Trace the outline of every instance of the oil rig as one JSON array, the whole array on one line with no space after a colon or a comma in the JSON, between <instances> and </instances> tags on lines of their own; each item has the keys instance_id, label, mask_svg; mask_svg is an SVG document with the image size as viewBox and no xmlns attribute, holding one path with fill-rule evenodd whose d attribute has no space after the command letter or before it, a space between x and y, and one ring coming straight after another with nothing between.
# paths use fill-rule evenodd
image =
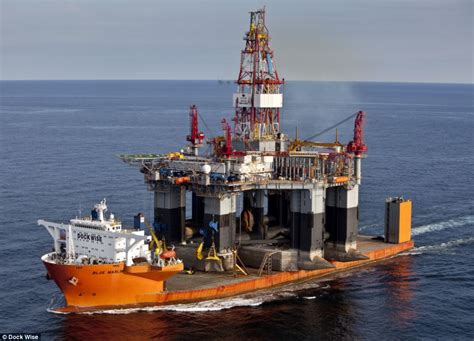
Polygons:
<instances>
[{"instance_id":1,"label":"oil rig","mask_svg":"<svg viewBox=\"0 0 474 341\"><path fill-rule=\"evenodd\" d=\"M143 174L148 190L154 193L154 210L153 229L158 236L176 245L176 251L187 267L205 271L231 271L240 262L247 267L271 271L313 270L334 267L331 261L344 262L367 259L358 249L359 193L362 178L361 162L367 149L363 136L365 113L360 110L320 133L307 139L291 138L281 130L284 79L279 77L270 43L270 37L265 20L265 9L250 12L249 30L244 35L245 46L241 52L240 69L236 83L237 89L231 98L235 112L230 121L224 118L220 121L223 134L209 139L200 130L198 108L193 104L189 110L190 134L185 138L188 144L182 151L165 154L147 154L119 155L124 162L138 167ZM354 137L346 144L339 142L337 134L334 142L318 142L315 138L354 118ZM191 204L192 218L186 219L186 201ZM218 261L219 266L209 266L209 259ZM207 155L201 151L207 144L210 151Z\"/></svg>"}]
</instances>

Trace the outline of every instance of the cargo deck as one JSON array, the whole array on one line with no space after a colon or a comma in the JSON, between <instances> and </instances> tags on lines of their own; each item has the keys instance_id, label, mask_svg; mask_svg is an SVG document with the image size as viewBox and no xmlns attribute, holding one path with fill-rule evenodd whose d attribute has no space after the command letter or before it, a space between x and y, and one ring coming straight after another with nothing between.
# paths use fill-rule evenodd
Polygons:
<instances>
[{"instance_id":1,"label":"cargo deck","mask_svg":"<svg viewBox=\"0 0 474 341\"><path fill-rule=\"evenodd\" d=\"M327 276L391 258L414 247L413 241L396 244L389 244L369 236L358 236L359 251L369 259L345 262L335 261L330 262L336 267L328 269L288 271L276 272L270 275L258 276L258 269L250 269L249 276L239 275L235 278L231 273L213 272L197 272L193 275L179 274L167 281L166 291L152 296L154 303L135 305L128 305L120 308L135 308L196 302L228 297L287 284L311 278ZM99 311L110 309L117 309L117 306L87 307L78 307L68 306L52 310L58 313L65 313Z\"/></svg>"},{"instance_id":2,"label":"cargo deck","mask_svg":"<svg viewBox=\"0 0 474 341\"><path fill-rule=\"evenodd\" d=\"M287 271L275 271L270 275L258 276L258 269L248 268L250 274L246 276L240 274L235 277L231 273L213 272L202 272L198 271L192 275L182 273L175 276L167 281L167 294L176 294L181 291L184 294L191 294L198 291L209 289L225 292L232 289L225 290L230 286L235 287L236 292L231 293L236 294L240 292L250 291L261 289L275 285L288 283L298 280L326 275L344 270L353 268L377 261L390 258L404 251L411 249L415 245L412 241L399 244L388 244L380 240L373 239L373 236L358 236L358 250L370 259L345 262L335 261L330 261L335 267L330 269ZM266 283L262 286L262 280Z\"/></svg>"}]
</instances>

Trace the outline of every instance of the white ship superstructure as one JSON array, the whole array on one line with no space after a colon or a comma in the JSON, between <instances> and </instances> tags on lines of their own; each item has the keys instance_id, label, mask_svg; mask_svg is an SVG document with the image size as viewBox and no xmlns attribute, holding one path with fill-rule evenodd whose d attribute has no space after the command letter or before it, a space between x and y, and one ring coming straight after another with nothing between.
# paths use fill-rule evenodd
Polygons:
<instances>
[{"instance_id":1,"label":"white ship superstructure","mask_svg":"<svg viewBox=\"0 0 474 341\"><path fill-rule=\"evenodd\" d=\"M148 243L150 237L145 235L145 230L127 229L122 229L122 223L111 214L106 219L105 214L107 211L106 198L99 203L95 205L90 217L80 217L70 220L69 224L55 223L42 220L38 220L38 224L44 226L53 238L54 242L54 250L56 255L65 255L65 262L72 263L113 263L126 262L126 265L132 265L134 259L146 259L149 263L151 260L151 254Z\"/></svg>"}]
</instances>

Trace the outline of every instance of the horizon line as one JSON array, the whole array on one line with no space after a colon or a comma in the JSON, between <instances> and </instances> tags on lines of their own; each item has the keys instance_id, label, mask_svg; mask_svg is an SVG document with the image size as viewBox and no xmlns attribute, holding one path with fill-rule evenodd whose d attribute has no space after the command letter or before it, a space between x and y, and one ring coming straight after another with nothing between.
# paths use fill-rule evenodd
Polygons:
<instances>
[{"instance_id":1,"label":"horizon line","mask_svg":"<svg viewBox=\"0 0 474 341\"><path fill-rule=\"evenodd\" d=\"M183 81L187 82L200 81L231 82L235 84L236 80L230 79L150 79L132 79L125 79L127 78L119 79L120 78L114 79L101 78L93 79L74 79L70 78L60 79L28 79L0 79L0 82L16 82L29 81L33 82L36 81L77 81L77 82L84 81ZM333 83L375 83L414 84L439 84L462 85L474 85L474 81L472 82L445 82L423 81L394 81L388 80L384 81L378 80L310 80L290 79L292 80L283 79L287 82L310 82Z\"/></svg>"}]
</instances>

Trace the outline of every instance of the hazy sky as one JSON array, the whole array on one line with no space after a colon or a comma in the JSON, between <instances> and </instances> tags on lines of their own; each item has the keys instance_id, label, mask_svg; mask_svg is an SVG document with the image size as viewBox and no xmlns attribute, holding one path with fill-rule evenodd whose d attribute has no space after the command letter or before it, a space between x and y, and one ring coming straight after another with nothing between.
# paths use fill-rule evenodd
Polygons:
<instances>
[{"instance_id":1,"label":"hazy sky","mask_svg":"<svg viewBox=\"0 0 474 341\"><path fill-rule=\"evenodd\" d=\"M473 82L473 14L474 0L363 0L255 1L241 0L235 1L213 0L206 1L154 0L1 0L1 60L0 79L233 79L237 77L244 33L248 27L248 11L267 5L267 25L270 31L277 67L281 76L288 80L372 80L376 81Z\"/></svg>"}]
</instances>

